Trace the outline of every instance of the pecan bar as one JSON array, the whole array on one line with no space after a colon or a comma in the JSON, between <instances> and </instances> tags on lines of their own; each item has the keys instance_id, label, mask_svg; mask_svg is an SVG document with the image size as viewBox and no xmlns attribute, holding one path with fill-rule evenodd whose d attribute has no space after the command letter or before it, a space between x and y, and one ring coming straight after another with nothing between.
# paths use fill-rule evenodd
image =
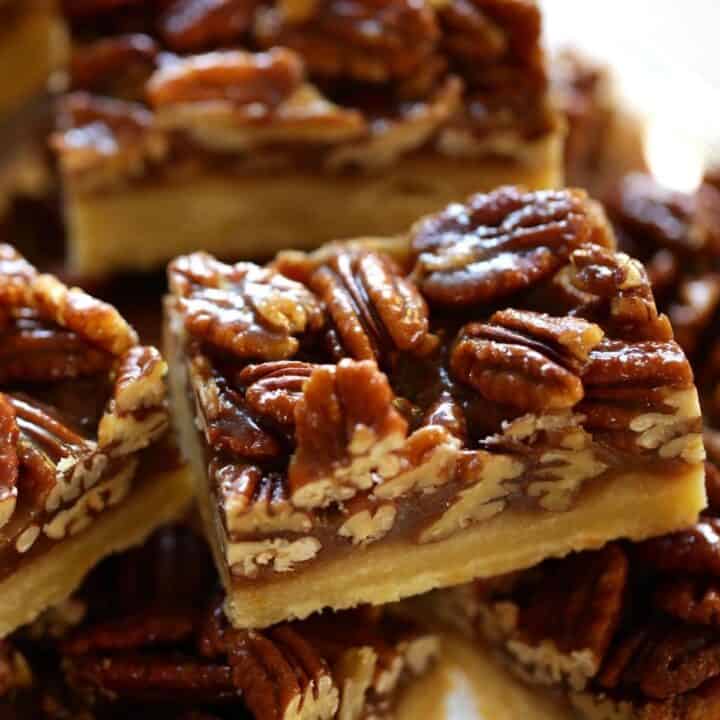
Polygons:
<instances>
[{"instance_id":1,"label":"pecan bar","mask_svg":"<svg viewBox=\"0 0 720 720\"><path fill-rule=\"evenodd\" d=\"M541 15L533 0L391 0L387 2L328 0L179 0L160 2L77 0L64 3L73 32L72 91L62 101L53 142L62 172L70 234L70 266L88 274L161 265L174 256L201 248L223 257L268 257L287 246L288 238L306 249L340 237L401 232L415 219L465 194L511 181L537 188L559 183L562 161L560 124L548 99L545 59L540 45Z\"/></svg>"},{"instance_id":2,"label":"pecan bar","mask_svg":"<svg viewBox=\"0 0 720 720\"><path fill-rule=\"evenodd\" d=\"M164 379L166 365L156 348L140 346L136 334L113 307L91 297L78 288L68 288L52 275L40 274L8 245L0 245L0 637L71 594L88 570L103 556L141 541L156 526L175 516L190 499L190 484L174 450L166 439L168 423Z\"/></svg>"},{"instance_id":3,"label":"pecan bar","mask_svg":"<svg viewBox=\"0 0 720 720\"><path fill-rule=\"evenodd\" d=\"M179 258L169 265L170 294L164 307L172 399L183 448L192 462L205 521L228 596L226 611L236 627L261 627L327 607L342 608L365 602L378 604L474 578L507 572L624 536L640 539L692 523L705 502L701 416L692 372L665 316L658 314L644 267L614 248L614 236L601 209L580 190L529 192L506 186L422 219L405 235L394 239L333 243L311 254L282 253L265 268L248 262L227 265L202 252Z\"/></svg>"},{"instance_id":4,"label":"pecan bar","mask_svg":"<svg viewBox=\"0 0 720 720\"><path fill-rule=\"evenodd\" d=\"M562 690L584 717L638 720L692 720L717 717L720 707L720 494L720 472L714 464L708 463L707 481L710 504L697 523L682 531L637 543L613 543L600 550L578 554L559 561L548 561L534 569L455 590L454 607L464 606L464 620L471 620L478 632L503 654L512 669L528 680Z\"/></svg>"},{"instance_id":5,"label":"pecan bar","mask_svg":"<svg viewBox=\"0 0 720 720\"><path fill-rule=\"evenodd\" d=\"M49 717L77 717L90 710L95 718L199 718L217 720L246 717L262 720L375 720L390 718L399 691L427 671L438 651L439 639L416 623L396 617L383 609L361 608L337 614L324 613L302 622L283 623L261 631L231 629L223 613L214 569L206 546L188 530L176 526L158 533L143 547L107 561L92 574L75 599L86 607L85 620L61 637L27 647L31 664L44 643L44 654L57 658L52 664L63 669L64 687L58 688L57 677L45 678L39 663L33 693L40 709L30 716L46 718L41 709L63 707L68 714ZM22 702L22 693L16 693L15 707Z\"/></svg>"}]
</instances>

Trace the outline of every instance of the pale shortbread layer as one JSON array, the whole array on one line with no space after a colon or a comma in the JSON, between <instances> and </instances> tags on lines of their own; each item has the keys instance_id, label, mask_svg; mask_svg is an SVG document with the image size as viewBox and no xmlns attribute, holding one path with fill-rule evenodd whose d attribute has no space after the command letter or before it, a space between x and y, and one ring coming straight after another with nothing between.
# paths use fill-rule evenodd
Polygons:
<instances>
[{"instance_id":1,"label":"pale shortbread layer","mask_svg":"<svg viewBox=\"0 0 720 720\"><path fill-rule=\"evenodd\" d=\"M69 263L72 270L85 274L96 275L125 269L144 270L162 265L172 257L200 249L223 258L268 258L283 248L309 249L338 238L402 233L420 217L474 192L485 191L509 182L533 189L556 187L561 181L561 142L555 134L529 147L528 158L522 165L495 160L455 159L435 154L400 159L396 166L376 175L345 176L284 170L245 177L207 174L164 182L148 182L95 193L73 192L71 180L66 179L66 216L69 226Z\"/></svg>"},{"instance_id":2,"label":"pale shortbread layer","mask_svg":"<svg viewBox=\"0 0 720 720\"><path fill-rule=\"evenodd\" d=\"M0 125L2 125L3 116L14 112L34 96L42 93L46 88L50 75L63 64L67 51L66 35L61 20L55 11L53 2L33 2L29 0L21 0L27 7L16 24L4 32L0 30Z\"/></svg>"},{"instance_id":3,"label":"pale shortbread layer","mask_svg":"<svg viewBox=\"0 0 720 720\"><path fill-rule=\"evenodd\" d=\"M703 466L696 466L681 475L661 477L636 473L620 474L608 480L584 497L575 509L561 513L505 511L491 520L471 527L439 542L421 545L411 543L375 544L335 560L309 565L266 584L241 588L230 587L225 611L236 627L264 627L288 618L303 618L323 607L342 609L362 603L382 604L482 577L490 577L533 566L549 557L563 557L571 552L598 548L613 539L626 538L636 541L669 532L693 523L706 503Z\"/></svg>"},{"instance_id":4,"label":"pale shortbread layer","mask_svg":"<svg viewBox=\"0 0 720 720\"><path fill-rule=\"evenodd\" d=\"M0 638L22 625L31 622L44 610L65 600L80 584L87 573L105 556L142 543L159 526L177 519L185 511L192 499L192 486L187 468L182 468L142 479L136 478L137 485L125 501L105 512L84 532L60 542L46 553L27 564L0 583Z\"/></svg>"},{"instance_id":5,"label":"pale shortbread layer","mask_svg":"<svg viewBox=\"0 0 720 720\"><path fill-rule=\"evenodd\" d=\"M576 508L563 512L506 510L491 519L462 530L447 539L421 545L414 542L377 543L354 550L331 561L324 560L275 577L271 582L235 587L228 569L223 542L225 535L208 483L207 468L194 420L194 410L188 398L182 354L166 324L165 354L168 358L171 399L182 448L190 460L203 519L217 565L227 590L226 612L233 625L246 628L265 627L290 618L301 619L325 607L341 610L363 603L382 604L442 588L533 566L548 557L562 557L574 551L599 548L612 539L625 538L637 540L665 533L692 524L706 504L704 468L701 463L674 475L622 473L583 493Z\"/></svg>"}]
</instances>

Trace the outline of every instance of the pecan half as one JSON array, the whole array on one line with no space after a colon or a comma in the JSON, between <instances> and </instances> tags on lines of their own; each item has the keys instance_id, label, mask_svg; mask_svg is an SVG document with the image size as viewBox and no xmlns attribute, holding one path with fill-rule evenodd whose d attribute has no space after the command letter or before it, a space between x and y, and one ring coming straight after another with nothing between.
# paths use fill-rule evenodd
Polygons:
<instances>
[{"instance_id":1,"label":"pecan half","mask_svg":"<svg viewBox=\"0 0 720 720\"><path fill-rule=\"evenodd\" d=\"M134 89L142 87L154 69L158 51L156 42L148 35L138 33L103 38L86 45L76 45L73 50L70 72L70 85L73 90L85 90L141 99L142 95Z\"/></svg>"},{"instance_id":2,"label":"pecan half","mask_svg":"<svg viewBox=\"0 0 720 720\"><path fill-rule=\"evenodd\" d=\"M690 231L690 240L692 244L696 245L716 257L720 249L720 165L716 165L707 169L702 182L696 193L696 204L695 213Z\"/></svg>"},{"instance_id":3,"label":"pecan half","mask_svg":"<svg viewBox=\"0 0 720 720\"><path fill-rule=\"evenodd\" d=\"M589 652L592 658L592 674L598 671L620 623L628 577L628 560L623 550L614 543L596 552L577 554L559 562L549 563L536 587L519 595L520 607L517 624L519 640L534 646L549 639L559 651L566 654Z\"/></svg>"},{"instance_id":4,"label":"pecan half","mask_svg":"<svg viewBox=\"0 0 720 720\"><path fill-rule=\"evenodd\" d=\"M309 363L294 361L279 361L247 366L238 375L239 382L246 387L245 400L249 408L255 413L270 418L282 426L294 426L295 418L295 409L302 397L304 386L315 366Z\"/></svg>"},{"instance_id":5,"label":"pecan half","mask_svg":"<svg viewBox=\"0 0 720 720\"><path fill-rule=\"evenodd\" d=\"M396 350L423 356L428 354L437 347L438 338L429 332L429 319L427 305L415 286L403 277L399 268L388 256L368 251L350 249L338 252L310 276L309 285L325 304L332 319L341 344L347 354L358 360L374 360L385 364L389 353Z\"/></svg>"},{"instance_id":6,"label":"pecan half","mask_svg":"<svg viewBox=\"0 0 720 720\"><path fill-rule=\"evenodd\" d=\"M602 210L580 190L547 191L527 193L513 187L503 187L489 194L474 195L464 204L452 204L442 212L420 221L411 232L412 247L416 260L413 276L423 293L431 302L443 305L462 306L494 301L530 286L550 276L563 265L573 250L588 242L610 247L613 243L612 235Z\"/></svg>"},{"instance_id":7,"label":"pecan half","mask_svg":"<svg viewBox=\"0 0 720 720\"><path fill-rule=\"evenodd\" d=\"M557 318L530 312L509 310L496 313L487 324L474 323L464 327L452 351L450 362L451 371L456 379L475 388L488 400L513 406L525 411L568 408L583 399L583 386L578 373L589 353L602 338L602 332L599 327L576 318Z\"/></svg>"},{"instance_id":8,"label":"pecan half","mask_svg":"<svg viewBox=\"0 0 720 720\"><path fill-rule=\"evenodd\" d=\"M610 653L602 672L598 679L601 686L610 689L617 687L627 690L638 689L647 697L657 699L669 698L695 689L708 680L720 674L720 636L704 626L657 624L648 628L640 630L626 638Z\"/></svg>"},{"instance_id":9,"label":"pecan half","mask_svg":"<svg viewBox=\"0 0 720 720\"><path fill-rule=\"evenodd\" d=\"M0 328L0 384L7 384L16 381L54 381L91 375L112 369L113 356L99 347L95 347L74 332L63 329L32 316L26 316L17 319L5 329Z\"/></svg>"},{"instance_id":10,"label":"pecan half","mask_svg":"<svg viewBox=\"0 0 720 720\"><path fill-rule=\"evenodd\" d=\"M441 5L437 11L442 33L442 47L454 59L465 65L493 62L499 59L507 52L509 39L501 26L484 12L480 3L473 0L450 0Z\"/></svg>"},{"instance_id":11,"label":"pecan half","mask_svg":"<svg viewBox=\"0 0 720 720\"><path fill-rule=\"evenodd\" d=\"M386 378L372 361L343 360L336 366L320 366L314 369L305 387L303 397L295 410L297 448L291 460L288 472L293 502L299 507L320 507L334 501L350 499L359 489L368 489L390 470L384 465L392 463L394 472L399 461L392 453L404 444L407 432L407 423L393 407L393 393Z\"/></svg>"},{"instance_id":12,"label":"pecan half","mask_svg":"<svg viewBox=\"0 0 720 720\"><path fill-rule=\"evenodd\" d=\"M264 53L254 53L243 51L221 51L192 56L169 63L157 70L147 83L147 97L154 108L173 104L225 100L237 105L260 103L269 107L276 107L301 85L304 73L301 59L288 49L276 48Z\"/></svg>"},{"instance_id":13,"label":"pecan half","mask_svg":"<svg viewBox=\"0 0 720 720\"><path fill-rule=\"evenodd\" d=\"M663 611L675 617L693 624L713 625L720 628L720 584L715 578L703 577L683 577L676 579L669 579L661 583L656 589L653 596L654 604Z\"/></svg>"},{"instance_id":14,"label":"pecan half","mask_svg":"<svg viewBox=\"0 0 720 720\"><path fill-rule=\"evenodd\" d=\"M181 52L196 52L233 43L251 28L256 9L261 4L260 0L173 0L164 12L159 21L160 31L167 45L174 50Z\"/></svg>"},{"instance_id":15,"label":"pecan half","mask_svg":"<svg viewBox=\"0 0 720 720\"><path fill-rule=\"evenodd\" d=\"M344 76L371 82L382 82L411 76L432 53L440 36L433 10L424 3L416 3L411 0L351 0L347 3L336 0L316 0L303 4L304 13L293 13L289 3L259 11L255 27L255 35L263 47L284 46L297 51L303 58L311 74L326 77Z\"/></svg>"},{"instance_id":16,"label":"pecan half","mask_svg":"<svg viewBox=\"0 0 720 720\"><path fill-rule=\"evenodd\" d=\"M33 305L41 315L74 332L87 341L114 355L120 355L138 343L137 334L114 307L89 295L79 288L69 288L52 275L43 274L35 277L32 286Z\"/></svg>"},{"instance_id":17,"label":"pecan half","mask_svg":"<svg viewBox=\"0 0 720 720\"><path fill-rule=\"evenodd\" d=\"M648 276L641 263L622 253L612 252L599 246L580 248L570 255L570 265L563 269L555 279L555 283L564 291L573 311L601 323L607 330L609 337L633 340L645 340L666 341L673 338L671 325L667 317L658 313Z\"/></svg>"},{"instance_id":18,"label":"pecan half","mask_svg":"<svg viewBox=\"0 0 720 720\"><path fill-rule=\"evenodd\" d=\"M238 263L232 266L221 263L201 252L174 260L168 270L171 287L178 294L186 328L191 335L243 358L257 358L265 360L278 360L292 356L300 346L296 336L308 331L317 330L324 324L323 308L313 295L302 285L269 268L263 268L251 263Z\"/></svg>"},{"instance_id":19,"label":"pecan half","mask_svg":"<svg viewBox=\"0 0 720 720\"><path fill-rule=\"evenodd\" d=\"M691 528L686 530L641 542L634 547L634 553L641 564L664 572L679 572L720 576L720 519L712 518L702 518Z\"/></svg>"}]
</instances>

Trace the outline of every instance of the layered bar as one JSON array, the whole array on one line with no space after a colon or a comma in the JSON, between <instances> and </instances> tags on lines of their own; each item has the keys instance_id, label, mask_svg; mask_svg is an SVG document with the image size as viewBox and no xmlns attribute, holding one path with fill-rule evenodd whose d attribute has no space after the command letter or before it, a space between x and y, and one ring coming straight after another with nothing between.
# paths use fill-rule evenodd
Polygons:
<instances>
[{"instance_id":1,"label":"layered bar","mask_svg":"<svg viewBox=\"0 0 720 720\"><path fill-rule=\"evenodd\" d=\"M167 437L168 415L165 400L165 363L156 348L139 345L136 333L112 307L75 288L68 288L52 275L40 274L9 246L0 245L0 637L34 618L47 607L65 599L75 589L89 569L104 555L142 541L153 529L182 511L192 495L185 471Z\"/></svg>"},{"instance_id":2,"label":"layered bar","mask_svg":"<svg viewBox=\"0 0 720 720\"><path fill-rule=\"evenodd\" d=\"M47 89L51 75L61 67L67 51L64 30L55 0L0 0L0 125L0 214L16 192L31 192L46 184L47 174L42 157L44 146L41 130L47 131L50 116Z\"/></svg>"},{"instance_id":3,"label":"layered bar","mask_svg":"<svg viewBox=\"0 0 720 720\"><path fill-rule=\"evenodd\" d=\"M590 719L639 720L695 720L715 718L720 711L720 564L720 472L710 463L707 476L710 505L696 524L686 530L639 543L613 543L598 551L574 555L560 561L550 561L530 570L452 591L454 608L475 626L476 631L502 653L511 668L532 683L544 684L567 695L582 717ZM435 602L445 604L449 600L440 596Z\"/></svg>"},{"instance_id":4,"label":"layered bar","mask_svg":"<svg viewBox=\"0 0 720 720\"><path fill-rule=\"evenodd\" d=\"M38 670L30 704L65 710L49 717L92 717L107 720L131 717L137 720L193 718L212 720L251 718L259 720L389 720L401 691L425 673L438 653L439 639L416 623L393 616L382 609L362 608L334 615L326 613L298 623L285 623L260 631L234 631L223 615L216 575L205 544L186 529L175 527L157 533L144 547L110 560L93 572L77 597L87 607L84 621L44 649L63 670L64 684L59 686L51 670L49 679ZM29 716L45 718L41 710ZM21 707L22 696L13 703Z\"/></svg>"},{"instance_id":5,"label":"layered bar","mask_svg":"<svg viewBox=\"0 0 720 720\"><path fill-rule=\"evenodd\" d=\"M530 0L396 0L378 4L360 0L349 4L335 0L189 3L79 2L65 3L74 34L73 89L62 104L53 143L62 170L72 269L89 274L157 266L175 256L201 247L221 257L268 257L291 242L306 249L337 238L401 232L418 216L438 209L456 197L511 181L534 187L553 186L561 180L561 124L549 103L539 9Z\"/></svg>"},{"instance_id":6,"label":"layered bar","mask_svg":"<svg viewBox=\"0 0 720 720\"><path fill-rule=\"evenodd\" d=\"M170 294L165 303L166 340L174 414L184 451L191 460L206 527L227 593L226 611L236 627L261 627L322 609L384 603L476 577L498 575L620 537L642 538L692 523L705 503L702 424L692 372L665 316L658 314L646 273L641 263L614 249L615 238L601 209L580 190L528 192L506 186L423 218L401 237L330 244L313 253L285 252L265 267L246 262L228 266L203 252L179 258L169 265Z\"/></svg>"}]
</instances>

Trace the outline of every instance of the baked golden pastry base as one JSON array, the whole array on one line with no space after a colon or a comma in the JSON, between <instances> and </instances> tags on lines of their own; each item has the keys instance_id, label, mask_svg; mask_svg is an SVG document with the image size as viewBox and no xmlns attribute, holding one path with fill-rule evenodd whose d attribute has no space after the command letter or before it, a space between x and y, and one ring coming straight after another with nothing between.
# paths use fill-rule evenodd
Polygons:
<instances>
[{"instance_id":1,"label":"baked golden pastry base","mask_svg":"<svg viewBox=\"0 0 720 720\"><path fill-rule=\"evenodd\" d=\"M352 607L361 601L382 604L442 587L466 582L472 578L489 577L532 566L548 557L562 557L575 550L596 548L615 538L643 539L692 523L706 503L702 468L694 468L685 474L658 481L657 477L634 474L620 475L607 482L583 499L576 509L561 513L527 513L507 511L485 523L473 526L445 540L425 545L407 544L376 544L339 561L308 566L266 584L235 586L227 573L224 579L227 588L226 613L236 627L264 627L289 617L304 618L316 609L318 597L323 598L325 606L337 609Z\"/></svg>"},{"instance_id":2,"label":"baked golden pastry base","mask_svg":"<svg viewBox=\"0 0 720 720\"><path fill-rule=\"evenodd\" d=\"M310 249L328 241L346 237L384 235L405 231L416 219L466 195L510 183L537 189L557 186L562 180L561 140L555 134L535 144L524 165L496 160L460 160L435 155L418 155L399 160L397 165L375 175L342 176L315 174L305 171L284 171L271 174L241 177L209 173L182 179L140 183L119 189L93 193L75 191L67 178L65 214L69 227L69 269L92 276L122 270L144 270L161 265L174 256L200 249L225 258L266 258L285 248Z\"/></svg>"},{"instance_id":3,"label":"baked golden pastry base","mask_svg":"<svg viewBox=\"0 0 720 720\"><path fill-rule=\"evenodd\" d=\"M0 125L4 116L14 112L34 96L43 92L47 84L50 75L62 65L67 50L66 37L63 25L56 11L54 2L32 2L28 0L22 0L22 4L27 6L10 29L0 29L0 114Z\"/></svg>"},{"instance_id":4,"label":"baked golden pastry base","mask_svg":"<svg viewBox=\"0 0 720 720\"><path fill-rule=\"evenodd\" d=\"M136 478L138 485L127 499L114 508L103 513L88 530L61 542L41 556L27 563L0 584L0 637L5 636L21 625L31 622L44 610L66 599L79 585L88 571L105 556L139 544L158 527L179 517L192 500L192 487L185 466L148 478Z\"/></svg>"}]
</instances>

